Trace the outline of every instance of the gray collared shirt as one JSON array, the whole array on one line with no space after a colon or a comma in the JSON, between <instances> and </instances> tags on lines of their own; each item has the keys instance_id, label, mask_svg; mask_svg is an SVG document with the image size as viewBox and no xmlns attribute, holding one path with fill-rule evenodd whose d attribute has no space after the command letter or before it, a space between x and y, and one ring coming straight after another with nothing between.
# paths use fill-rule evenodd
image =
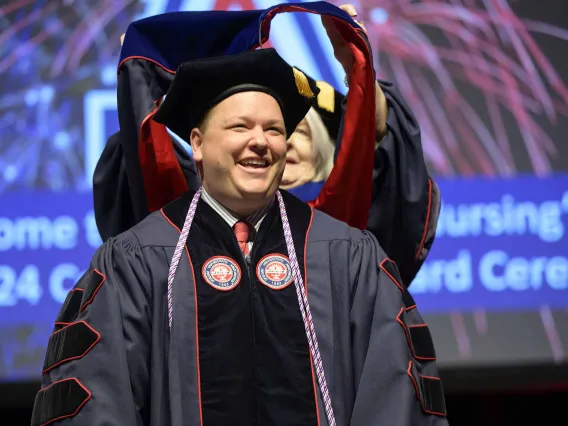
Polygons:
<instances>
[{"instance_id":1,"label":"gray collared shirt","mask_svg":"<svg viewBox=\"0 0 568 426\"><path fill-rule=\"evenodd\" d=\"M237 216L221 204L208 193L203 186L201 198L220 216L222 217L231 228L240 220ZM248 244L249 252L252 251L253 242L255 234L257 233L263 220L272 204L272 201L264 208L253 213L242 219L254 227L255 232L250 234L249 235L249 240Z\"/></svg>"}]
</instances>

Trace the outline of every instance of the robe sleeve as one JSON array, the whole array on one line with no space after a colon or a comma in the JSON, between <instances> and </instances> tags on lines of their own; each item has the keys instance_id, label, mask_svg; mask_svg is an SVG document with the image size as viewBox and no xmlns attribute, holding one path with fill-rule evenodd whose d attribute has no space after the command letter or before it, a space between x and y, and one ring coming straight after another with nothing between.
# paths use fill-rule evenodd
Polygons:
<instances>
[{"instance_id":1,"label":"robe sleeve","mask_svg":"<svg viewBox=\"0 0 568 426\"><path fill-rule=\"evenodd\" d=\"M103 242L118 235L136 224L136 219L141 217L148 212L139 212L133 211L135 207L131 197L131 190L125 164L120 131L109 137L94 171L93 180L93 193L95 218L98 230Z\"/></svg>"},{"instance_id":2,"label":"robe sleeve","mask_svg":"<svg viewBox=\"0 0 568 426\"><path fill-rule=\"evenodd\" d=\"M116 239L111 239L100 248L93 257L88 270L69 293L55 321L55 328L49 340L43 370L42 387L36 396L32 418L31 426L43 426L56 422L57 426L87 425L124 426L137 426L145 424L148 414L146 404L148 399L151 320L149 297L150 291L150 277L142 251L135 237L130 231Z\"/></svg>"},{"instance_id":3,"label":"robe sleeve","mask_svg":"<svg viewBox=\"0 0 568 426\"><path fill-rule=\"evenodd\" d=\"M144 188L142 180L136 176L129 176L123 145L124 138L119 131L109 137L94 171L93 180L93 192L95 217L100 236L104 242L126 231L146 217L149 213L148 209L135 202L136 194L144 194ZM195 162L179 141L172 139L175 154L190 190L197 191L201 184Z\"/></svg>"},{"instance_id":4,"label":"robe sleeve","mask_svg":"<svg viewBox=\"0 0 568 426\"><path fill-rule=\"evenodd\" d=\"M379 84L385 95L388 109L386 134L379 140L375 150L372 199L367 229L373 233L389 257L398 264L403 283L408 286L417 274L427 255L433 242L440 208L440 195L438 187L428 173L424 159L419 126L408 105L392 84L379 79Z\"/></svg>"},{"instance_id":5,"label":"robe sleeve","mask_svg":"<svg viewBox=\"0 0 568 426\"><path fill-rule=\"evenodd\" d=\"M401 283L396 264L387 258L372 235L365 230L352 244L350 263L351 291L352 304L350 317L355 400L350 426L384 425L411 426L429 425L434 426L447 425L444 394L435 362L435 351L430 333L411 296Z\"/></svg>"}]
</instances>

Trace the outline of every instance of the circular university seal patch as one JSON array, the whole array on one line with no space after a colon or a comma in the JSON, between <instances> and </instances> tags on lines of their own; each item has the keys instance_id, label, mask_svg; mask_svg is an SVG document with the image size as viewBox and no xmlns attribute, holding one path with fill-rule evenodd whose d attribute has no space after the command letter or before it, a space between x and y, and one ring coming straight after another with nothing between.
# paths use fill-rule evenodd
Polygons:
<instances>
[{"instance_id":1,"label":"circular university seal patch","mask_svg":"<svg viewBox=\"0 0 568 426\"><path fill-rule=\"evenodd\" d=\"M279 254L269 254L261 259L258 264L256 270L259 281L266 286L274 290L282 290L291 284L293 280L293 276L290 263L287 257Z\"/></svg>"},{"instance_id":2,"label":"circular university seal patch","mask_svg":"<svg viewBox=\"0 0 568 426\"><path fill-rule=\"evenodd\" d=\"M227 291L231 290L237 286L241 279L241 270L238 264L233 259L222 256L214 256L205 262L202 268L202 274L205 281L212 287L221 291Z\"/></svg>"}]
</instances>

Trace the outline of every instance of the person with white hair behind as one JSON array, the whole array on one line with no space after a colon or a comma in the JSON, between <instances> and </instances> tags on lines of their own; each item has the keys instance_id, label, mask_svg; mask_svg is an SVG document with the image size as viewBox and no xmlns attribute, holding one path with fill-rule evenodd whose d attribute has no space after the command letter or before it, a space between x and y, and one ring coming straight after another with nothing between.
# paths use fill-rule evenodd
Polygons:
<instances>
[{"instance_id":1,"label":"person with white hair behind","mask_svg":"<svg viewBox=\"0 0 568 426\"><path fill-rule=\"evenodd\" d=\"M317 183L323 183L329 176L334 165L335 142L331 137L321 117L315 109L311 108L306 116L298 126L287 142L288 151L284 176L282 181L281 188L288 190L292 190L312 182Z\"/></svg>"}]
</instances>

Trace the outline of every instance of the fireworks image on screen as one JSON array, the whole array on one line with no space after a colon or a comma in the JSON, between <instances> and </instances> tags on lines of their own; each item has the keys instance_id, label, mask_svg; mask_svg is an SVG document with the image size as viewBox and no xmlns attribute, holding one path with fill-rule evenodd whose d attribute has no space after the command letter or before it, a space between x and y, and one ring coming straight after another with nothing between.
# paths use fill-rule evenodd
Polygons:
<instances>
[{"instance_id":1,"label":"fireworks image on screen","mask_svg":"<svg viewBox=\"0 0 568 426\"><path fill-rule=\"evenodd\" d=\"M568 42L568 31L543 22L520 19L505 0L466 1L430 0L370 0L354 2L365 25L373 48L379 76L393 81L409 103L421 126L425 154L433 173L444 175L467 175L476 174L509 176L521 171L544 175L552 172L560 141L552 138L549 131L568 117L568 88L535 39L535 34ZM45 188L53 191L84 188L84 130L81 100L84 93L116 81L115 69L120 47L118 41L130 22L143 16L172 10L171 2L157 2L70 0L60 2L17 0L0 7L0 71L3 75L0 103L0 130L3 142L0 147L0 191L10 188ZM267 5L260 1L217 1L209 7L220 9L248 9Z\"/></svg>"},{"instance_id":2,"label":"fireworks image on screen","mask_svg":"<svg viewBox=\"0 0 568 426\"><path fill-rule=\"evenodd\" d=\"M85 92L100 86L105 66L116 62L120 48L117 41L140 6L131 1L101 1L79 0L58 2L29 0L20 0L7 3L0 7L0 69L2 74L0 104L0 192L8 188L39 188L57 191L82 188L84 183L82 98ZM115 65L107 78L116 83Z\"/></svg>"},{"instance_id":3,"label":"fireworks image on screen","mask_svg":"<svg viewBox=\"0 0 568 426\"><path fill-rule=\"evenodd\" d=\"M468 1L464 0L370 0L358 2L359 19L364 21L374 52L379 75L395 82L414 112L421 127L425 154L434 172L445 175L464 175L477 174L509 176L519 171L515 151L520 140L530 163L530 171L543 176L553 171L552 162L558 154L558 143L546 131L568 116L568 88L535 40L535 35L543 35L568 42L568 31L548 24L520 19L505 0Z\"/></svg>"}]
</instances>

